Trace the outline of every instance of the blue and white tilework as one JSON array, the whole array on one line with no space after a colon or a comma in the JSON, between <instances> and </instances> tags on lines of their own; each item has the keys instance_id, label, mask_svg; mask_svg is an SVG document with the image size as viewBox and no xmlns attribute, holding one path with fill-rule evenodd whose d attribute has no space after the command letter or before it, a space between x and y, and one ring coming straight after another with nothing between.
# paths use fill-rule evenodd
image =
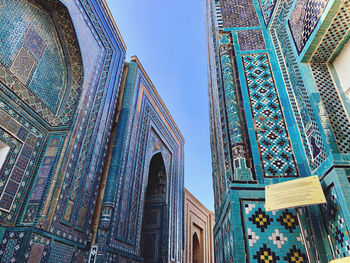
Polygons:
<instances>
[{"instance_id":1,"label":"blue and white tilework","mask_svg":"<svg viewBox=\"0 0 350 263\"><path fill-rule=\"evenodd\" d=\"M250 30L241 30L237 32L237 34L239 45L241 51L260 50L265 49L266 47L263 35L262 30L257 29L254 29Z\"/></svg>"},{"instance_id":2,"label":"blue and white tilework","mask_svg":"<svg viewBox=\"0 0 350 263\"><path fill-rule=\"evenodd\" d=\"M256 134L264 170L265 177L285 177L298 176L297 170L292 149L282 111L279 98L271 70L268 55L264 53L242 56L245 72L247 86L249 93L250 103L256 129Z\"/></svg>"},{"instance_id":3,"label":"blue and white tilework","mask_svg":"<svg viewBox=\"0 0 350 263\"><path fill-rule=\"evenodd\" d=\"M258 0L261 10L264 20L266 25L268 25L270 20L273 13L274 8L277 0Z\"/></svg>"},{"instance_id":4,"label":"blue and white tilework","mask_svg":"<svg viewBox=\"0 0 350 263\"><path fill-rule=\"evenodd\" d=\"M289 24L292 35L297 49L299 53L302 51L305 45L315 28L327 5L329 0L298 0L293 10L289 20Z\"/></svg>"},{"instance_id":5,"label":"blue and white tilework","mask_svg":"<svg viewBox=\"0 0 350 263\"><path fill-rule=\"evenodd\" d=\"M349 232L347 224L345 220L341 205L337 191L334 186L325 191L326 201L327 199L327 204L321 205L321 210L323 215L325 226L329 235L331 239L332 244L336 257L336 258L340 258L350 256L350 243Z\"/></svg>"},{"instance_id":6,"label":"blue and white tilework","mask_svg":"<svg viewBox=\"0 0 350 263\"><path fill-rule=\"evenodd\" d=\"M252 0L247 0L243 1L239 0L218 0L221 8L221 12L223 23L223 27L226 28L242 27L259 26L259 22L254 5Z\"/></svg>"},{"instance_id":7,"label":"blue and white tilework","mask_svg":"<svg viewBox=\"0 0 350 263\"><path fill-rule=\"evenodd\" d=\"M300 236L301 233L297 218L294 211L289 209L270 212L265 212L265 201L251 200L241 200L241 210L243 215L245 242L249 262L268 263L286 262L291 263L304 263L308 262L304 246L301 241Z\"/></svg>"}]
</instances>

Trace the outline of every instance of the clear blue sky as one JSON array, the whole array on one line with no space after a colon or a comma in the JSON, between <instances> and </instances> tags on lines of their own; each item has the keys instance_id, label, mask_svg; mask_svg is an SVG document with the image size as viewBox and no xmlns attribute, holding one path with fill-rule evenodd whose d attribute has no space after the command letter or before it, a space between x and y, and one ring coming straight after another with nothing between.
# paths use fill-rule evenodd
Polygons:
<instances>
[{"instance_id":1,"label":"clear blue sky","mask_svg":"<svg viewBox=\"0 0 350 263\"><path fill-rule=\"evenodd\" d=\"M109 6L127 47L127 61L133 55L137 55L166 105L185 138L185 187L193 194L208 208L213 210L213 194L211 172L211 157L210 152L209 129L208 97L206 43L204 4L203 0L112 0L106 0Z\"/></svg>"}]
</instances>

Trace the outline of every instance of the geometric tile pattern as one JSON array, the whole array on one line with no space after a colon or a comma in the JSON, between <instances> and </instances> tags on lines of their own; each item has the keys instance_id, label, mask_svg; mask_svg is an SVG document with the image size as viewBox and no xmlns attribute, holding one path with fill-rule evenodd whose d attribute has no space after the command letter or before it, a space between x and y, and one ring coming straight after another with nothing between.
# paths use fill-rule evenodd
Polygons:
<instances>
[{"instance_id":1,"label":"geometric tile pattern","mask_svg":"<svg viewBox=\"0 0 350 263\"><path fill-rule=\"evenodd\" d=\"M223 27L226 28L243 27L260 26L259 22L254 5L252 0L247 0L243 1L239 0L220 0L219 3L221 8L221 12L223 21Z\"/></svg>"},{"instance_id":2,"label":"geometric tile pattern","mask_svg":"<svg viewBox=\"0 0 350 263\"><path fill-rule=\"evenodd\" d=\"M314 78L316 83L324 106L326 110L331 127L335 137L338 148L341 153L350 153L350 122L347 114L338 93L328 68L327 64L321 64L311 63L311 67Z\"/></svg>"},{"instance_id":3,"label":"geometric tile pattern","mask_svg":"<svg viewBox=\"0 0 350 263\"><path fill-rule=\"evenodd\" d=\"M214 240L215 252L215 262L233 262L233 255L232 257L234 243L233 238L233 230L231 226L231 212L230 206L226 211L219 229L218 230L215 234Z\"/></svg>"},{"instance_id":4,"label":"geometric tile pattern","mask_svg":"<svg viewBox=\"0 0 350 263\"><path fill-rule=\"evenodd\" d=\"M50 239L46 237L33 233L30 238L29 245L26 250L24 257L27 261L29 263L43 262L47 262L48 260L50 245Z\"/></svg>"},{"instance_id":5,"label":"geometric tile pattern","mask_svg":"<svg viewBox=\"0 0 350 263\"><path fill-rule=\"evenodd\" d=\"M216 16L217 20L216 18L218 28L219 30L223 30L223 22L221 10L219 3L216 0L215 5L216 12Z\"/></svg>"},{"instance_id":6,"label":"geometric tile pattern","mask_svg":"<svg viewBox=\"0 0 350 263\"><path fill-rule=\"evenodd\" d=\"M236 181L252 181L252 175L250 169L247 168L246 147L244 140L242 128L242 120L240 106L238 103L239 99L238 94L236 80L232 64L231 50L230 46L231 40L230 34L220 33L219 36L220 52L220 56L222 72L222 81L225 97L224 96L227 115L226 113L230 137L230 144L232 160L234 164L234 174L232 179Z\"/></svg>"},{"instance_id":7,"label":"geometric tile pattern","mask_svg":"<svg viewBox=\"0 0 350 263\"><path fill-rule=\"evenodd\" d=\"M20 185L23 173L23 169L18 168L18 162L16 167L14 167L14 164L19 157L20 150L24 145L9 133L7 132L0 126L0 141L5 143L10 148L9 152L7 156L7 160L2 171L0 178L1 179L0 186L0 191L1 195L0 202L0 209L7 211L9 211L18 189ZM13 168L13 172L10 178L8 174Z\"/></svg>"},{"instance_id":8,"label":"geometric tile pattern","mask_svg":"<svg viewBox=\"0 0 350 263\"><path fill-rule=\"evenodd\" d=\"M271 26L271 36L278 59L283 78L287 89L288 95L298 127L309 165L312 171L319 167L327 157L321 135L316 120L315 114L312 108L311 102L300 71L289 35L285 26L285 20L288 13L288 9L284 4L280 4L277 9L275 18ZM293 1L291 0L288 4L290 5Z\"/></svg>"},{"instance_id":9,"label":"geometric tile pattern","mask_svg":"<svg viewBox=\"0 0 350 263\"><path fill-rule=\"evenodd\" d=\"M336 58L337 54L334 52L336 51L339 44L342 45L341 41L343 40L345 35L348 31L350 27L350 1L346 0L342 5L342 6L331 25L328 29L323 38L320 44L312 58L312 62L321 63L332 62Z\"/></svg>"},{"instance_id":10,"label":"geometric tile pattern","mask_svg":"<svg viewBox=\"0 0 350 263\"><path fill-rule=\"evenodd\" d=\"M4 236L0 245L0 258L1 262L11 263L18 262L23 262L20 251L25 241L25 232L6 231Z\"/></svg>"},{"instance_id":11,"label":"geometric tile pattern","mask_svg":"<svg viewBox=\"0 0 350 263\"><path fill-rule=\"evenodd\" d=\"M267 54L263 53L261 54L243 55L243 61L250 102L256 130L256 134L260 152L265 177L285 177L298 176L298 174L286 126L281 108L280 102L270 67L269 59Z\"/></svg>"},{"instance_id":12,"label":"geometric tile pattern","mask_svg":"<svg viewBox=\"0 0 350 263\"><path fill-rule=\"evenodd\" d=\"M1 102L0 105L0 140L10 147L7 159L0 174L0 221L12 224L15 219L23 201L21 194L26 191L29 182L32 176L33 169L35 168L34 161L39 153L39 148L42 143L42 135L39 131L23 118L19 117L18 112Z\"/></svg>"},{"instance_id":13,"label":"geometric tile pattern","mask_svg":"<svg viewBox=\"0 0 350 263\"><path fill-rule=\"evenodd\" d=\"M298 0L294 9L293 10L289 20L289 24L292 35L296 46L299 53L301 52L309 38L316 26L326 7L329 0Z\"/></svg>"},{"instance_id":14,"label":"geometric tile pattern","mask_svg":"<svg viewBox=\"0 0 350 263\"><path fill-rule=\"evenodd\" d=\"M26 107L29 107L42 117L52 126L65 125L72 121L71 117L75 113L81 88L82 68L80 53L74 30L66 11L58 7L54 11L57 18L55 25L48 11L43 8L37 8L35 3L22 0L17 1L9 0L4 3L0 12L1 19L0 26L0 80L5 86L19 97ZM61 43L64 44L66 57L63 54ZM59 40L57 31L61 35ZM56 3L51 3L54 8Z\"/></svg>"},{"instance_id":15,"label":"geometric tile pattern","mask_svg":"<svg viewBox=\"0 0 350 263\"><path fill-rule=\"evenodd\" d=\"M72 262L73 253L74 251L74 247L58 242L54 242L51 249L49 258L48 263L55 263L57 262L68 263Z\"/></svg>"},{"instance_id":16,"label":"geometric tile pattern","mask_svg":"<svg viewBox=\"0 0 350 263\"><path fill-rule=\"evenodd\" d=\"M246 30L238 31L237 34L239 45L241 51L258 50L264 49L266 48L264 38L262 32L262 30L256 29L254 30Z\"/></svg>"},{"instance_id":17,"label":"geometric tile pattern","mask_svg":"<svg viewBox=\"0 0 350 263\"><path fill-rule=\"evenodd\" d=\"M29 202L27 206L26 210L23 216L22 223L29 224L33 223L38 209L42 204L45 197L46 191L48 187L48 183L52 177L52 173L53 173L58 162L60 151L66 134L60 135L56 134L52 134L48 140L46 148L45 154L40 163L40 168L38 169L37 176L33 184L32 192L29 198Z\"/></svg>"},{"instance_id":18,"label":"geometric tile pattern","mask_svg":"<svg viewBox=\"0 0 350 263\"><path fill-rule=\"evenodd\" d=\"M223 73L223 83L225 96L225 100L227 115L227 120L229 128L231 147L233 147L239 144L243 144L243 136L241 123L240 116L240 112L238 102L237 89L231 59L229 46L231 42L231 38L229 34L220 34L219 38L220 44L220 55L221 65Z\"/></svg>"},{"instance_id":19,"label":"geometric tile pattern","mask_svg":"<svg viewBox=\"0 0 350 263\"><path fill-rule=\"evenodd\" d=\"M337 259L338 258L346 257L350 256L350 245L349 230L347 225L345 221L343 213L337 192L334 186L325 191L325 194L327 202L326 204L321 205L321 211L323 215L325 226L330 236L335 253Z\"/></svg>"},{"instance_id":20,"label":"geometric tile pattern","mask_svg":"<svg viewBox=\"0 0 350 263\"><path fill-rule=\"evenodd\" d=\"M298 221L294 211L289 209L269 212L265 211L265 201L242 200L241 203L242 207L241 208L244 225L244 234L245 238L247 255L250 262L273 263L284 262L307 263L307 257L305 252L305 248L299 238L301 233Z\"/></svg>"},{"instance_id":21,"label":"geometric tile pattern","mask_svg":"<svg viewBox=\"0 0 350 263\"><path fill-rule=\"evenodd\" d=\"M262 11L263 16L266 26L267 26L271 18L275 5L277 0L258 0L259 3L261 8L261 13Z\"/></svg>"},{"instance_id":22,"label":"geometric tile pattern","mask_svg":"<svg viewBox=\"0 0 350 263\"><path fill-rule=\"evenodd\" d=\"M28 79L30 76L34 67L36 64L36 62L29 52L28 52L22 47L21 47L10 69L10 70L22 83L26 84Z\"/></svg>"},{"instance_id":23,"label":"geometric tile pattern","mask_svg":"<svg viewBox=\"0 0 350 263\"><path fill-rule=\"evenodd\" d=\"M18 1L8 0L1 11L1 30L6 32L15 26L17 30L24 33L22 38L13 39L9 39L10 35L1 40L5 42L10 42L14 51L11 55L16 57L11 66L11 70L21 81L25 86L28 82L27 88L32 92L54 113L57 111L66 86L66 76L67 76L65 63L60 43L57 35L55 26L49 13L43 9L38 9L33 5L27 4L24 10L19 11L20 15L13 16L8 14L8 10L14 8L17 10L27 1L22 0Z\"/></svg>"},{"instance_id":24,"label":"geometric tile pattern","mask_svg":"<svg viewBox=\"0 0 350 263\"><path fill-rule=\"evenodd\" d=\"M46 43L46 42L35 29L32 25L30 25L27 30L24 36L23 37L23 41L26 47L33 53L35 57L39 59L42 55L43 54L47 44Z\"/></svg>"}]
</instances>

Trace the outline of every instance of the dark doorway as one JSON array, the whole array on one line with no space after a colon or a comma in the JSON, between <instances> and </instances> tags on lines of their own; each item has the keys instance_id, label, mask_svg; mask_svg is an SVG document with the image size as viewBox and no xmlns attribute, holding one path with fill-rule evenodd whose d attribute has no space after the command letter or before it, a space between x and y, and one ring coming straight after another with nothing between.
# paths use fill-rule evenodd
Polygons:
<instances>
[{"instance_id":1,"label":"dark doorway","mask_svg":"<svg viewBox=\"0 0 350 263\"><path fill-rule=\"evenodd\" d=\"M202 256L200 243L199 238L197 234L198 233L194 233L192 239L192 243L193 249L192 253L193 259L193 263L203 263L203 259Z\"/></svg>"},{"instance_id":2,"label":"dark doorway","mask_svg":"<svg viewBox=\"0 0 350 263\"><path fill-rule=\"evenodd\" d=\"M166 172L163 159L161 153L157 153L152 158L150 164L144 206L141 240L141 255L144 259L144 262L155 263L163 262L166 257L167 250L166 243L167 239L166 231L167 227L166 204L166 197L167 183Z\"/></svg>"}]
</instances>

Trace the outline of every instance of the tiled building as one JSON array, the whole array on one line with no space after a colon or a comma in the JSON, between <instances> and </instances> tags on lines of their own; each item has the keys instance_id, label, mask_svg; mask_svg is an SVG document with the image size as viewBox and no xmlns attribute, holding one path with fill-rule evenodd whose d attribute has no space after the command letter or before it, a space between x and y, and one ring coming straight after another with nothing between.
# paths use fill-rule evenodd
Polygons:
<instances>
[{"instance_id":1,"label":"tiled building","mask_svg":"<svg viewBox=\"0 0 350 263\"><path fill-rule=\"evenodd\" d=\"M213 232L214 225L215 221L214 217L214 213L206 208L203 204L186 189L185 190L184 202L185 230L185 240L184 259L184 263L214 263L214 255Z\"/></svg>"},{"instance_id":2,"label":"tiled building","mask_svg":"<svg viewBox=\"0 0 350 263\"><path fill-rule=\"evenodd\" d=\"M117 110L118 114L113 127L105 173L106 181L102 205L102 209L96 243L99 247L100 253L104 253L103 261L112 262L141 262L142 258L147 262L182 262L183 242L183 156L184 140L179 130L137 57L132 57L131 61L124 66L124 77L121 88L123 95Z\"/></svg>"},{"instance_id":3,"label":"tiled building","mask_svg":"<svg viewBox=\"0 0 350 263\"><path fill-rule=\"evenodd\" d=\"M159 257L179 262L182 257L182 247L183 173L183 138L147 76L136 58L124 68L125 52L126 48L104 0L2 0L0 6L0 262L87 262L91 247L95 244L92 259L115 262L140 262L145 255L141 251L139 243L141 228L145 227L150 246ZM108 146L108 141L112 141L122 152ZM161 219L166 223L158 227L154 222ZM142 217L145 221L142 227Z\"/></svg>"},{"instance_id":4,"label":"tiled building","mask_svg":"<svg viewBox=\"0 0 350 263\"><path fill-rule=\"evenodd\" d=\"M300 226L293 209L265 212L265 185L313 175L319 176L328 204L303 208L302 222L307 232L307 246L310 253L310 262L327 262L334 258L350 257L349 234L350 214L348 209L350 200L350 187L348 179L350 164L349 75L350 47L348 41L350 34L350 0L288 0L284 1L270 0L206 0L209 65L209 91L213 174L216 224L214 230L215 262L308 262L306 250L301 238Z\"/></svg>"}]
</instances>

